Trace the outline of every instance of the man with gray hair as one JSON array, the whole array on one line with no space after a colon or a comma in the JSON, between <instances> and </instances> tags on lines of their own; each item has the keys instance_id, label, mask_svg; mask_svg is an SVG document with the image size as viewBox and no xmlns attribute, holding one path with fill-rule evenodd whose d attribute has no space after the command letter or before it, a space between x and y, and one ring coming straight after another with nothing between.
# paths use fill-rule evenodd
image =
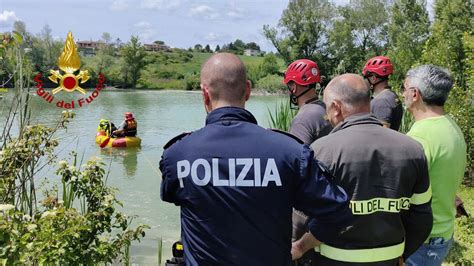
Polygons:
<instances>
[{"instance_id":1,"label":"man with gray hair","mask_svg":"<svg viewBox=\"0 0 474 266\"><path fill-rule=\"evenodd\" d=\"M422 65L408 71L404 84L404 90L403 95L407 109L413 115L415 122L407 134L422 144L428 163L432 194L432 208L434 217L433 228L427 240L407 261L407 265L441 265L448 252L453 240L455 212L455 196L463 177L466 165L466 144L462 132L455 122L444 112L444 105L453 86L453 81L448 72L440 67L429 65Z\"/></svg>"},{"instance_id":2,"label":"man with gray hair","mask_svg":"<svg viewBox=\"0 0 474 266\"><path fill-rule=\"evenodd\" d=\"M367 82L360 75L344 74L333 79L325 89L323 98L326 105L327 116L334 127L330 134L314 142L311 146L315 152L315 157L326 164L340 186L344 188L351 199L351 207L355 220L350 226L340 231L338 236L322 244L308 233L299 240L293 243L292 253L295 258L311 247L320 244L316 249L319 253L316 263L320 265L353 265L359 263L367 263L371 265L397 265L401 256L406 258L420 246L429 234L432 224L431 199L427 163L421 145L409 137L384 127L380 121L370 113L370 89Z\"/></svg>"}]
</instances>

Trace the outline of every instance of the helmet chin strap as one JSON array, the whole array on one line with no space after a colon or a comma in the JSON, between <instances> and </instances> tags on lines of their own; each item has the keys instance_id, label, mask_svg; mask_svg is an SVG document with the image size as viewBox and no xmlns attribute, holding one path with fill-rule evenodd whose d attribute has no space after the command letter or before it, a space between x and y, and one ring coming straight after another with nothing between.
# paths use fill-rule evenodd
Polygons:
<instances>
[{"instance_id":1,"label":"helmet chin strap","mask_svg":"<svg viewBox=\"0 0 474 266\"><path fill-rule=\"evenodd\" d=\"M388 80L388 78L376 76L379 80L379 81L372 83L370 79L371 78L366 78L368 82L371 86L372 91L376 85L387 80Z\"/></svg>"},{"instance_id":2,"label":"helmet chin strap","mask_svg":"<svg viewBox=\"0 0 474 266\"><path fill-rule=\"evenodd\" d=\"M290 88L288 88L290 91L290 108L293 109L299 109L298 102L298 98L305 94L312 89L314 89L310 86L307 86L309 87L298 95L295 95L292 93Z\"/></svg>"}]
</instances>

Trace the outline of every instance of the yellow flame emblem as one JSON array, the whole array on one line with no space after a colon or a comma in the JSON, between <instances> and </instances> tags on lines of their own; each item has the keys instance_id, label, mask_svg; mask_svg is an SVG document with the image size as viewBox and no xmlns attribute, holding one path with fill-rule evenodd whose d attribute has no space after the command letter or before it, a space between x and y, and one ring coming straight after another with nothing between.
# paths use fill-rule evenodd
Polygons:
<instances>
[{"instance_id":1,"label":"yellow flame emblem","mask_svg":"<svg viewBox=\"0 0 474 266\"><path fill-rule=\"evenodd\" d=\"M77 51L77 47L74 41L73 36L70 31L67 36L64 48L62 53L58 60L58 66L65 74L61 74L59 70L50 70L50 74L51 74L48 78L53 82L60 85L51 92L55 94L60 91L64 90L68 92L72 92L76 90L84 94L86 93L84 89L78 85L87 81L90 77L88 71L80 71L78 75L76 75L73 73L80 69L81 62Z\"/></svg>"}]
</instances>

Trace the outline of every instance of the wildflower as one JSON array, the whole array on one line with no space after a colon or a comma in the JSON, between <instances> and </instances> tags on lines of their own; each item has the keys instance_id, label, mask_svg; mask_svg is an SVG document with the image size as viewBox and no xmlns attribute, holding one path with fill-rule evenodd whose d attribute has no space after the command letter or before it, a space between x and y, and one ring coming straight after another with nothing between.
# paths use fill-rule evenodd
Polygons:
<instances>
[{"instance_id":1,"label":"wildflower","mask_svg":"<svg viewBox=\"0 0 474 266\"><path fill-rule=\"evenodd\" d=\"M27 226L27 230L30 232L32 232L36 230L37 226L36 224L30 224Z\"/></svg>"},{"instance_id":2,"label":"wildflower","mask_svg":"<svg viewBox=\"0 0 474 266\"><path fill-rule=\"evenodd\" d=\"M54 211L45 211L41 216L42 219L47 217L50 216L55 216L56 214L56 212Z\"/></svg>"},{"instance_id":3,"label":"wildflower","mask_svg":"<svg viewBox=\"0 0 474 266\"><path fill-rule=\"evenodd\" d=\"M60 168L62 169L66 167L67 166L67 162L64 160L62 160L58 163Z\"/></svg>"},{"instance_id":4,"label":"wildflower","mask_svg":"<svg viewBox=\"0 0 474 266\"><path fill-rule=\"evenodd\" d=\"M0 211L7 211L11 209L14 209L14 205L8 204L0 204Z\"/></svg>"}]
</instances>

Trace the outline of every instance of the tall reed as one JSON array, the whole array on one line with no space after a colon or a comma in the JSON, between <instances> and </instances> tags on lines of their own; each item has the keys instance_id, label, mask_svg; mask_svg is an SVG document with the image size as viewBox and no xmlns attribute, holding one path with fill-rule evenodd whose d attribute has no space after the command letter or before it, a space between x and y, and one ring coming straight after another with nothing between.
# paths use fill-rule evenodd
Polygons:
<instances>
[{"instance_id":1,"label":"tall reed","mask_svg":"<svg viewBox=\"0 0 474 266\"><path fill-rule=\"evenodd\" d=\"M297 112L295 112L297 111L290 108L290 103L287 101L282 101L278 103L277 103L274 109L270 111L270 108L268 108L268 112L270 121L269 120L271 128L278 129L284 131L289 131L290 125L291 127L291 122L295 116Z\"/></svg>"}]
</instances>

